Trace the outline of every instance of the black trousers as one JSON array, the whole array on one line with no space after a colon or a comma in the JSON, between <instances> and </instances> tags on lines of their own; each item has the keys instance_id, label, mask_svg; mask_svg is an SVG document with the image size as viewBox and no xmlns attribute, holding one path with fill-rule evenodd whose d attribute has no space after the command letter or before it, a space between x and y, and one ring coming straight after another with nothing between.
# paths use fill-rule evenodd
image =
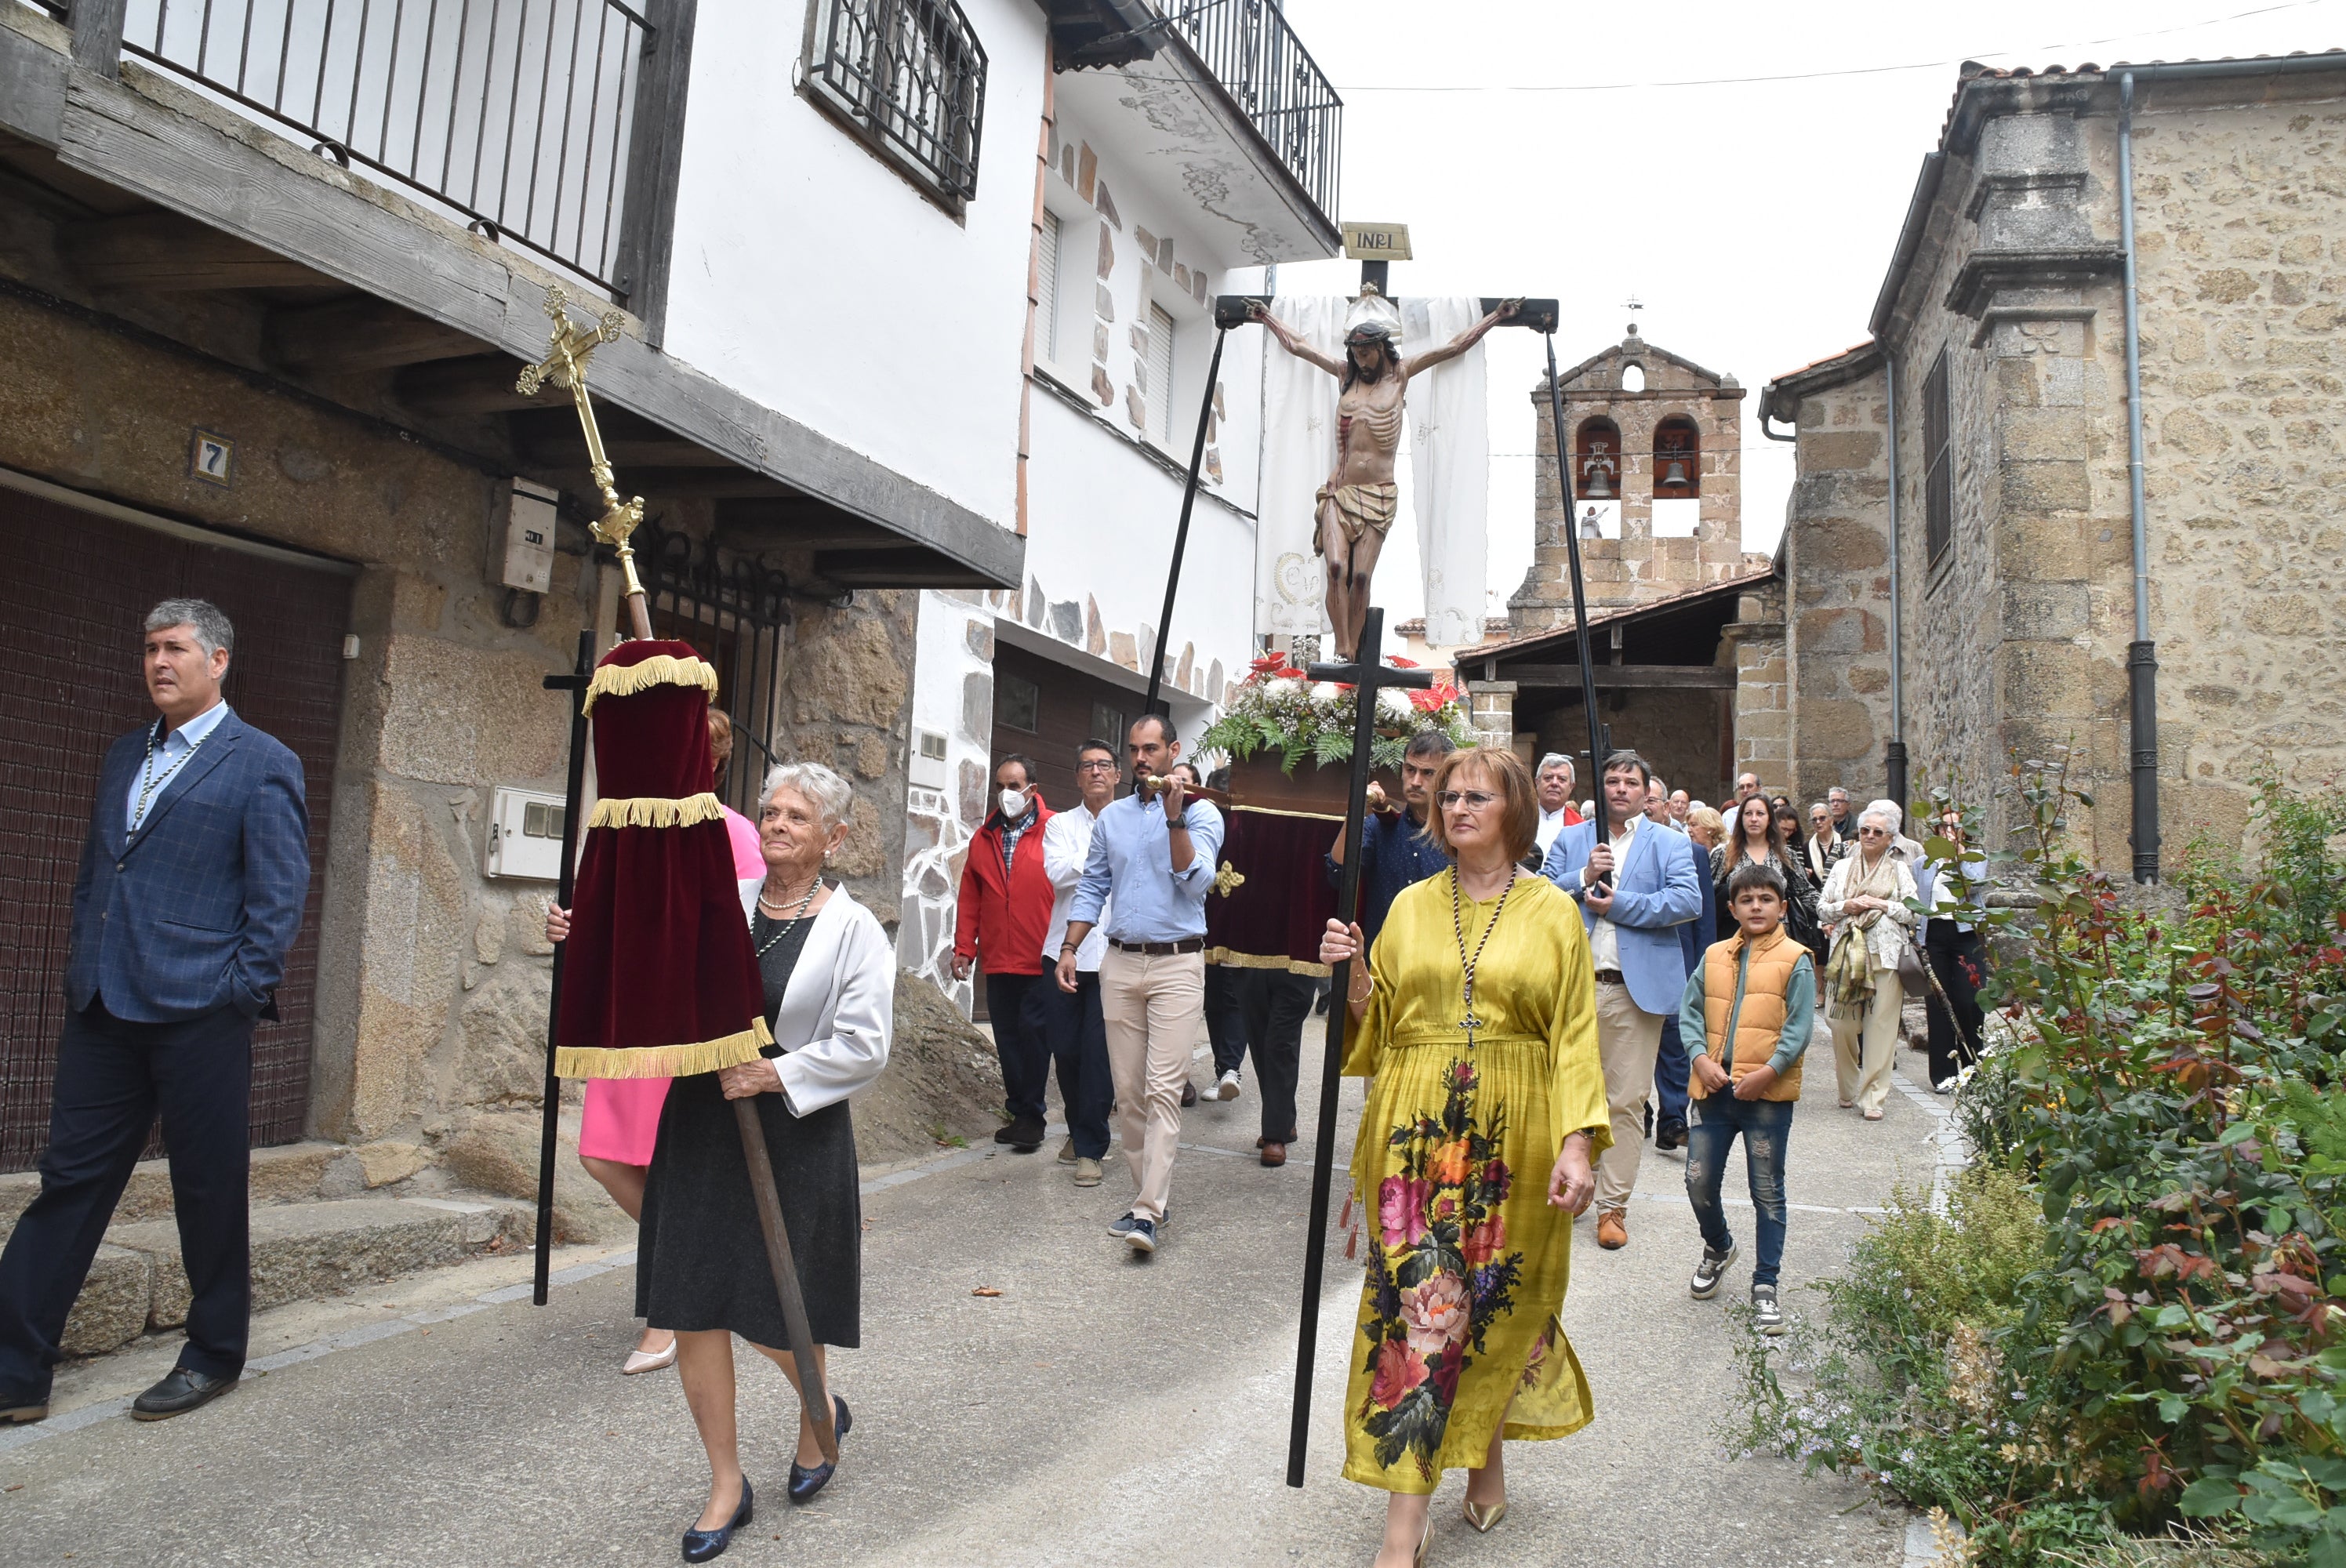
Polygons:
<instances>
[{"instance_id":1,"label":"black trousers","mask_svg":"<svg viewBox=\"0 0 2346 1568\"><path fill-rule=\"evenodd\" d=\"M1216 1077L1242 1066L1248 1054L1250 1033L1243 997L1251 970L1226 964L1210 964L1206 967L1204 985L1204 1010Z\"/></svg>"},{"instance_id":2,"label":"black trousers","mask_svg":"<svg viewBox=\"0 0 2346 1568\"><path fill-rule=\"evenodd\" d=\"M84 1012L69 1013L60 1033L48 1145L39 1163L41 1191L18 1221L0 1258L0 1391L40 1396L48 1389L66 1321L159 1110L185 1268L192 1295L179 1364L210 1376L234 1378L246 1361L250 1301L249 1237L249 1105L253 1022L230 1006L184 1021L144 1024L113 1018L100 1000Z\"/></svg>"},{"instance_id":3,"label":"black trousers","mask_svg":"<svg viewBox=\"0 0 2346 1568\"><path fill-rule=\"evenodd\" d=\"M1984 1013L1975 998L1979 983L1984 977L1984 945L1979 932L1956 931L1952 921L1933 919L1926 934L1925 958L1955 1012L1952 1021L1935 996L1929 998L1927 1048L1930 1077L1934 1086L1976 1061Z\"/></svg>"},{"instance_id":4,"label":"black trousers","mask_svg":"<svg viewBox=\"0 0 2346 1568\"><path fill-rule=\"evenodd\" d=\"M990 974L986 976L988 1013L1005 1091L1005 1107L1014 1121L1029 1120L1040 1126L1046 1120L1046 1094L1053 1056L1045 1020L1046 993L1056 990L1055 974L1047 972L1034 975Z\"/></svg>"},{"instance_id":5,"label":"black trousers","mask_svg":"<svg viewBox=\"0 0 2346 1568\"><path fill-rule=\"evenodd\" d=\"M1098 973L1095 971L1077 972L1077 991L1072 994L1059 990L1053 976L1045 976L1050 986L1044 993L1046 1027L1071 1135L1077 1156L1104 1159L1110 1144L1109 1121L1115 1093L1107 1053Z\"/></svg>"},{"instance_id":6,"label":"black trousers","mask_svg":"<svg viewBox=\"0 0 2346 1568\"><path fill-rule=\"evenodd\" d=\"M1282 969L1243 970L1238 989L1246 1037L1251 1044L1261 1109L1261 1136L1268 1142L1292 1143L1298 1135L1296 1098L1303 1025L1311 1015L1317 994L1317 981Z\"/></svg>"}]
</instances>

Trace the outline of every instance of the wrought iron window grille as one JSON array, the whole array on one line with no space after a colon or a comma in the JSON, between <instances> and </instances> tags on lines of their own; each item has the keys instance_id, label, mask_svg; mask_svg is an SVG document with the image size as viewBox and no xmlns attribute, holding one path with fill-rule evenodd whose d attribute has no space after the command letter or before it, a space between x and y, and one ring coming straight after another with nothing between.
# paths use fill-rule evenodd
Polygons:
<instances>
[{"instance_id":1,"label":"wrought iron window grille","mask_svg":"<svg viewBox=\"0 0 2346 1568\"><path fill-rule=\"evenodd\" d=\"M954 0L810 0L804 85L810 96L871 147L955 212L976 193L987 59L975 32Z\"/></svg>"}]
</instances>

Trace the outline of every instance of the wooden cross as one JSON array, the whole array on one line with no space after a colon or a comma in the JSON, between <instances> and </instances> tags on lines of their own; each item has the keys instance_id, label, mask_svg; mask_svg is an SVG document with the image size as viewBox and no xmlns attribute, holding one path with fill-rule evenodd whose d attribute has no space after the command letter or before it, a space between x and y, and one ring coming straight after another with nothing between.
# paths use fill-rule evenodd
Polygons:
<instances>
[{"instance_id":1,"label":"wooden cross","mask_svg":"<svg viewBox=\"0 0 2346 1568\"><path fill-rule=\"evenodd\" d=\"M1351 961L1333 965L1316 1138L1287 1481L1292 1488L1302 1485L1325 1247ZM1380 695L1385 689L1429 688L1435 683L1432 670L1392 667L1380 659L1383 610L1372 606L1367 610L1354 662L1312 664L1306 672L1311 680L1350 684L1354 691L1353 748L1343 843L1349 848L1341 868L1336 916L1349 927L1358 917L1362 840Z\"/></svg>"}]
</instances>

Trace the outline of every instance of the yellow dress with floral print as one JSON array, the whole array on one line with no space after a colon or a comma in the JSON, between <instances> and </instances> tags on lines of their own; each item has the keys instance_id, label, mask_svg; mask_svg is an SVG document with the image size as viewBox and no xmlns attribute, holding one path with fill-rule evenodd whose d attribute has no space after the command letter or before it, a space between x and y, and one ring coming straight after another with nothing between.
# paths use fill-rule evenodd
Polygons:
<instances>
[{"instance_id":1,"label":"yellow dress with floral print","mask_svg":"<svg viewBox=\"0 0 2346 1568\"><path fill-rule=\"evenodd\" d=\"M1586 1129L1593 1156L1611 1142L1597 1045L1592 958L1578 909L1549 881L1523 873L1504 901L1454 901L1454 871L1411 886L1396 899L1369 959L1376 987L1365 1015L1350 1028L1344 1074L1373 1076L1354 1149L1352 1177L1366 1239L1366 1274L1348 1382L1346 1478L1395 1492L1431 1493L1444 1470L1480 1466L1501 1420L1510 1440L1560 1438L1588 1423L1593 1412L1586 1380L1559 1322L1569 1271L1572 1217L1546 1202L1548 1177L1565 1135ZM1468 1044L1458 927L1467 953L1477 952L1472 1046Z\"/></svg>"}]
</instances>

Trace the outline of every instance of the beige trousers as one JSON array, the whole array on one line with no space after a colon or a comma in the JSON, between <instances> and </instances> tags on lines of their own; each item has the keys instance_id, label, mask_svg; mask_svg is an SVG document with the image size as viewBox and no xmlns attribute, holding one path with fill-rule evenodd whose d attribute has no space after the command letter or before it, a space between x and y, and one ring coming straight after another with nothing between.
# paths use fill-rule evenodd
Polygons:
<instances>
[{"instance_id":1,"label":"beige trousers","mask_svg":"<svg viewBox=\"0 0 2346 1568\"><path fill-rule=\"evenodd\" d=\"M1613 1142L1596 1162L1595 1207L1599 1210L1625 1208L1635 1186L1644 1141L1643 1109L1651 1094L1664 1017L1638 1009L1626 985L1599 982L1596 987L1597 1033Z\"/></svg>"},{"instance_id":2,"label":"beige trousers","mask_svg":"<svg viewBox=\"0 0 2346 1568\"><path fill-rule=\"evenodd\" d=\"M1862 1016L1853 1018L1828 1013L1835 1050L1839 1098L1843 1104L1854 1102L1862 1111L1881 1111L1891 1087L1891 1074L1901 1035L1900 1023L1903 997L1900 980L1895 971L1873 971L1874 994Z\"/></svg>"},{"instance_id":3,"label":"beige trousers","mask_svg":"<svg viewBox=\"0 0 2346 1568\"><path fill-rule=\"evenodd\" d=\"M1138 1217L1163 1220L1180 1126L1181 1093L1203 1022L1205 969L1202 953L1152 955L1127 952L1111 945L1103 957L1099 975L1107 1053L1117 1105L1117 1127L1137 1194L1132 1212Z\"/></svg>"}]
</instances>

